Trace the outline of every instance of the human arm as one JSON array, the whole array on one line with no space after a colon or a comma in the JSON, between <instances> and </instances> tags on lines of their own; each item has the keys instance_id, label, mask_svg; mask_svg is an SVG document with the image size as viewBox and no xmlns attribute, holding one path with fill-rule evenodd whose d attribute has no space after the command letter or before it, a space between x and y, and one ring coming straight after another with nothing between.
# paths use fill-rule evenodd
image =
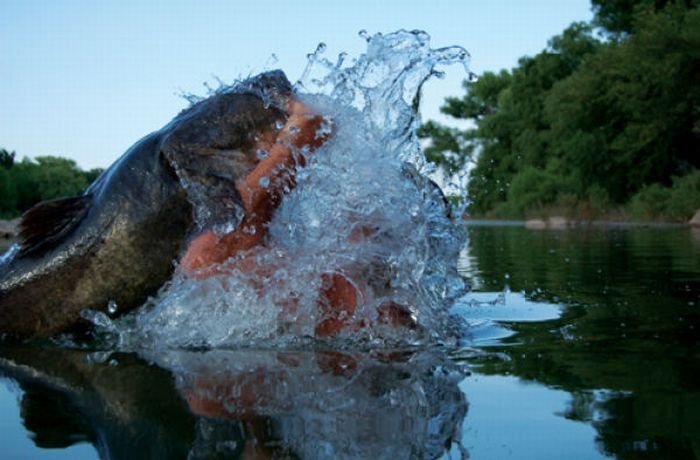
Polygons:
<instances>
[{"instance_id":1,"label":"human arm","mask_svg":"<svg viewBox=\"0 0 700 460\"><path fill-rule=\"evenodd\" d=\"M249 249L262 243L266 233L265 226L280 202L283 194L294 186L297 169L305 165L305 155L320 146L328 138L328 134L319 134L319 129L326 120L304 104L296 100L291 100L289 108L289 116L284 126L278 133L267 154L246 177L237 181L236 188L241 198L244 212L243 220L232 232L219 236L209 229L192 240L180 263L180 269L187 273L223 262L240 251Z\"/></svg>"}]
</instances>

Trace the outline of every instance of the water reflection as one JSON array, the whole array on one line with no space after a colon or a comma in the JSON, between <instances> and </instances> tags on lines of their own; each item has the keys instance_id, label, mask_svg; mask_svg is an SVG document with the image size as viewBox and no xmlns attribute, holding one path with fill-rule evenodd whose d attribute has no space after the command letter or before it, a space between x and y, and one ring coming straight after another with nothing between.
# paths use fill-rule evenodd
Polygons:
<instances>
[{"instance_id":1,"label":"water reflection","mask_svg":"<svg viewBox=\"0 0 700 460\"><path fill-rule=\"evenodd\" d=\"M17 381L22 391L20 406L23 423L39 448L63 447L82 442L92 443L102 458L435 458L456 447L468 404L458 385L466 372L441 352L403 352L343 353L336 351L264 351L256 350L193 352L179 351L149 352L139 356L132 354L102 354L71 350L3 347L0 351L0 374Z\"/></svg>"},{"instance_id":2,"label":"water reflection","mask_svg":"<svg viewBox=\"0 0 700 460\"><path fill-rule=\"evenodd\" d=\"M700 246L690 229L624 229L557 231L530 231L523 228L469 227L468 264L463 264L463 272L478 289L453 309L471 325L465 340L471 348L448 355L443 350L406 353L316 351L275 351L143 352L139 355L0 346L0 375L14 379L21 388L21 420L39 447L60 447L80 442L93 444L102 458L234 458L242 456L274 457L435 458L449 452L458 458L462 444L474 458L700 458ZM2 454L15 451L5 446L15 438L5 433ZM468 364L474 375L466 378L458 362ZM46 451L38 450L28 455L37 459Z\"/></svg>"},{"instance_id":3,"label":"water reflection","mask_svg":"<svg viewBox=\"0 0 700 460\"><path fill-rule=\"evenodd\" d=\"M470 276L485 290L499 291L507 287L522 294L532 303L559 303L563 309L561 318L543 322L503 322L513 333L486 347L500 357L481 359L472 363L476 372L487 375L512 375L570 393L570 401L560 412L561 417L590 424L597 430L596 442L601 453L622 458L696 458L700 456L700 351L698 344L700 321L700 250L689 229L631 229L564 231L531 231L520 228L476 228L470 228Z\"/></svg>"}]
</instances>

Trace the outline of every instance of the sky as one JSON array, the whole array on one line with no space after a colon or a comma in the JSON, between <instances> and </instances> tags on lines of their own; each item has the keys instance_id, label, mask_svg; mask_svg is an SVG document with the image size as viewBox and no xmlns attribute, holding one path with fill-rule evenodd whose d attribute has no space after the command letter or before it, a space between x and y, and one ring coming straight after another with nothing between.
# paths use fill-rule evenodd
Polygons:
<instances>
[{"instance_id":1,"label":"sky","mask_svg":"<svg viewBox=\"0 0 700 460\"><path fill-rule=\"evenodd\" d=\"M357 57L367 45L357 32L386 33L401 29L422 29L430 34L432 48L461 45L471 53L470 70L476 74L514 67L521 56L536 54L547 46L547 40L575 21L589 21L592 16L589 0L357 0L353 1L281 0L157 0L0 0L0 147L16 152L18 158L53 154L74 159L81 168L107 167L141 137L163 126L188 104L181 93L205 94L204 81L215 85L216 77L226 82L275 68L282 68L293 82L301 76L308 56L321 41L327 44L326 56L330 58L343 51ZM430 81L424 88L422 118L447 121L438 111L445 97L463 95L461 84L466 75L462 66L448 66L446 79Z\"/></svg>"}]
</instances>

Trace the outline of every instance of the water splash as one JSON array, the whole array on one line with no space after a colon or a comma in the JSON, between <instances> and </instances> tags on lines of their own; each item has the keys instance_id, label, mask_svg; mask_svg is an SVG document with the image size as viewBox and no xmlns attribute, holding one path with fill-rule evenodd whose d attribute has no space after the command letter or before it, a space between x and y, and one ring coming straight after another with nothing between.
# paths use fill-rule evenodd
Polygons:
<instances>
[{"instance_id":1,"label":"water splash","mask_svg":"<svg viewBox=\"0 0 700 460\"><path fill-rule=\"evenodd\" d=\"M363 30L358 35L367 41L367 51L357 59L347 62L347 54L341 53L335 62L322 57L326 47L323 43L309 57L308 64L296 86L297 90L327 96L341 105L355 108L370 120L372 124L380 133L381 142L393 156L401 160L410 162L417 166L422 173L430 172L421 151L416 132L419 122L418 108L423 84L432 77L443 78L445 74L437 67L460 63L468 74L469 53L459 45L435 49L430 48L430 37L426 32L417 30L409 31L404 30L384 35L380 33L372 35Z\"/></svg>"},{"instance_id":2,"label":"water splash","mask_svg":"<svg viewBox=\"0 0 700 460\"><path fill-rule=\"evenodd\" d=\"M466 288L455 267L465 237L462 227L450 217L450 209L438 187L424 175L430 169L423 158L416 134L421 86L432 76L440 76L437 66L456 63L467 64L468 53L461 47L430 49L428 34L418 31L400 31L390 34L363 35L368 45L366 53L351 61L342 53L334 63L322 57L326 44L322 44L309 56L309 64L295 87L296 95L335 122L332 138L318 149L297 177L297 186L286 195L269 225L267 247L254 249L245 256L256 258L256 266L265 268L252 273L243 273L231 266L227 274L196 280L176 276L157 298L117 324L119 345L124 348L158 348L298 345L313 340L315 324L322 319L318 305L324 277L334 273L343 274L362 294L354 319L367 325L359 330L346 330L333 340L334 345L413 345L454 340L456 324L448 309ZM389 326L377 320L379 306L396 303L408 309L420 326L413 329Z\"/></svg>"},{"instance_id":3,"label":"water splash","mask_svg":"<svg viewBox=\"0 0 700 460\"><path fill-rule=\"evenodd\" d=\"M208 428L209 435L198 434L195 449L203 454L195 458L209 458L224 442L237 439L220 425L251 417L263 417L274 424L274 445L281 451L305 459L328 458L346 459L367 458L441 458L453 447L457 447L468 404L458 385L467 374L466 369L439 353L367 353L328 351L213 350L202 353L179 351L145 352L144 359L172 372L177 390L195 412L212 418L201 417L198 422Z\"/></svg>"}]
</instances>

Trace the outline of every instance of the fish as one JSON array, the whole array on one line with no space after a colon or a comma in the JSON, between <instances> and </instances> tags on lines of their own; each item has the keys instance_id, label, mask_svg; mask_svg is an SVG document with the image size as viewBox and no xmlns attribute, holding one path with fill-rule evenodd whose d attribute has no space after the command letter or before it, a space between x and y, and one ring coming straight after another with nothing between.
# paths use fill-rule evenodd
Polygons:
<instances>
[{"instance_id":1,"label":"fish","mask_svg":"<svg viewBox=\"0 0 700 460\"><path fill-rule=\"evenodd\" d=\"M211 96L194 103L162 128L139 140L97 178L82 195L42 202L27 211L20 222L19 242L0 258L0 336L6 340L43 338L66 332L85 330L87 323L80 313L87 309L102 312L114 318L140 306L170 278L188 239L203 229L235 225L242 219L243 213L235 182L248 174L259 160L260 154L255 147L262 137L285 123L292 86L281 70L267 72L214 92Z\"/></svg>"}]
</instances>

